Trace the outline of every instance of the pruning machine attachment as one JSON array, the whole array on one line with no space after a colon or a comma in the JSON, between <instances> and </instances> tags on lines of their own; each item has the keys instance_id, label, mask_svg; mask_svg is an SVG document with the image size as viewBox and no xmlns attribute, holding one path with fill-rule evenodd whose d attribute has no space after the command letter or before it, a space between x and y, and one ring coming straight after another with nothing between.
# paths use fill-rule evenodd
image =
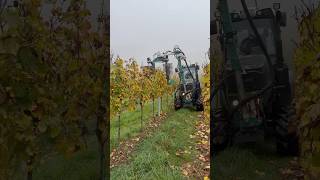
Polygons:
<instances>
[{"instance_id":1,"label":"pruning machine attachment","mask_svg":"<svg viewBox=\"0 0 320 180\"><path fill-rule=\"evenodd\" d=\"M173 51L167 51L162 53L158 52L159 53L154 54L153 59L147 58L148 63L150 64L153 69L155 69L155 63L165 63L166 75L168 83L169 81L168 69L169 65L168 63L169 59L169 56L173 56L177 59L178 63L177 68L175 68L175 72L179 74L179 84L174 94L174 104L175 110L179 109L186 106L191 106L196 108L196 110L201 111L203 110L203 104L201 94L201 88L198 74L199 66L195 64L188 65L185 54L181 50L178 46L175 46ZM183 61L185 65L182 65Z\"/></svg>"}]
</instances>

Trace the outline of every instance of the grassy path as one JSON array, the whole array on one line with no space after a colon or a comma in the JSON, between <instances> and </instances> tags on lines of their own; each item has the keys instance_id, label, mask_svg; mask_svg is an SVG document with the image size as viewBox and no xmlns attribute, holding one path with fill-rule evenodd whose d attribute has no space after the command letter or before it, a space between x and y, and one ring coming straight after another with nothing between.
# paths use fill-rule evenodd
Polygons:
<instances>
[{"instance_id":1,"label":"grassy path","mask_svg":"<svg viewBox=\"0 0 320 180\"><path fill-rule=\"evenodd\" d=\"M194 146L194 142L191 141L189 137L195 130L196 121L198 120L198 113L193 110L186 109L182 109L178 111L168 115L168 117L156 132L144 140L136 149L133 153L128 163L114 168L111 171L111 179L115 179L119 180L123 179L128 180L153 180L151 179L175 180L184 179L180 168L183 163L192 161L196 156L194 150L192 150L192 146ZM186 151L189 153L179 154L176 153L182 151Z\"/></svg>"},{"instance_id":2,"label":"grassy path","mask_svg":"<svg viewBox=\"0 0 320 180\"><path fill-rule=\"evenodd\" d=\"M284 157L277 154L275 144L271 142L259 142L255 144L246 144L238 145L228 148L220 153L213 159L214 163L212 169L213 167L213 179L220 180L260 180L281 180L282 176L281 171L288 166L293 159L293 157Z\"/></svg>"}]
</instances>

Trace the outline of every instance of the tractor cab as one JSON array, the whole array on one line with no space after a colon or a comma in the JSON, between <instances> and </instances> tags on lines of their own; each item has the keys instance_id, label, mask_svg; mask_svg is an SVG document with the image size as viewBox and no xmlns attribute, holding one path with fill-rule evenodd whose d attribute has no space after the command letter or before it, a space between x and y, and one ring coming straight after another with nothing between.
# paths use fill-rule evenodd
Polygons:
<instances>
[{"instance_id":1,"label":"tractor cab","mask_svg":"<svg viewBox=\"0 0 320 180\"><path fill-rule=\"evenodd\" d=\"M283 59L282 54L281 27L286 26L287 17L285 12L280 11L280 3L274 3L273 8L255 9L250 9L250 14L253 22L256 27L258 32L261 37L269 55L272 60L273 64L276 63L277 59ZM245 14L241 11L238 12L234 11L230 15L234 32L236 36L236 41L237 53L240 60L243 58L253 56L264 56L262 49L260 48L258 40L253 31ZM210 26L211 28L211 35L220 34L220 36L225 34L222 29L221 18L220 13L216 13L216 20L212 21ZM217 28L220 27L220 30ZM223 40L221 43L223 44Z\"/></svg>"},{"instance_id":2,"label":"tractor cab","mask_svg":"<svg viewBox=\"0 0 320 180\"><path fill-rule=\"evenodd\" d=\"M243 70L242 74L244 82L244 89L247 93L259 91L272 81L270 74L272 70L268 64L268 61L254 32L244 12L241 11L237 12L235 11L230 14L234 36L237 55L242 70ZM272 66L282 64L283 58L281 34L281 29L279 28L286 26L286 13L281 11L280 10L280 3L274 3L273 8L256 9L256 8L249 10L252 21L261 38L271 62ZM232 64L230 60L234 54L227 52L230 50L224 47L227 41L228 35L224 33L223 29L221 29L222 25L220 14L216 14L216 20L211 23L211 35L219 33L222 48L225 49L225 60L227 72L233 71ZM237 93L237 88L235 83L235 79L229 78L229 93L234 94L232 93ZM283 71L282 66L278 71Z\"/></svg>"},{"instance_id":3,"label":"tractor cab","mask_svg":"<svg viewBox=\"0 0 320 180\"><path fill-rule=\"evenodd\" d=\"M180 99L181 103L176 103L177 108L179 108L180 104L189 105L195 105L197 109L201 110L203 108L201 102L198 102L200 98L201 94L201 90L198 73L199 69L199 66L195 64L191 64L189 67L185 66L181 66L180 70L180 72L178 68L176 68L176 72L182 75L180 79L180 84L175 94L176 99Z\"/></svg>"},{"instance_id":4,"label":"tractor cab","mask_svg":"<svg viewBox=\"0 0 320 180\"><path fill-rule=\"evenodd\" d=\"M188 67L184 66L183 65L181 69L184 79L184 84L181 80L182 85L186 84L185 85L186 87L185 90L184 88L185 92L192 90L195 83L197 83L199 81L198 74L199 66L195 64L191 64L188 70Z\"/></svg>"},{"instance_id":5,"label":"tractor cab","mask_svg":"<svg viewBox=\"0 0 320 180\"><path fill-rule=\"evenodd\" d=\"M275 69L278 69L277 65L279 65L283 60L281 34L280 27L286 25L285 14L277 10L278 9L273 10L270 8L250 11L252 21L258 32L271 62L272 68L268 63L267 58L263 51L258 39L250 26L249 22L244 13L242 12L237 12L231 13L231 17L233 29L235 32L235 44L237 53L242 71L241 73L244 87L245 96L249 96L260 92L273 82L273 78L271 75ZM250 120L250 123L245 123L237 124L238 127L242 126L242 129L248 128L257 127L263 124L263 116L258 111L269 111L269 110L260 106L263 104L267 104L272 95L272 90L270 89L264 93L264 97L251 100L248 104L249 109L245 106L242 110L243 121L253 119L257 119L254 121ZM226 91L230 98L237 101L239 98L238 96L235 77L227 79ZM231 74L233 70L230 59L230 53L227 53L226 58L226 73ZM253 113L250 110L253 107L260 110ZM281 67L280 67L281 71L285 70Z\"/></svg>"},{"instance_id":6,"label":"tractor cab","mask_svg":"<svg viewBox=\"0 0 320 180\"><path fill-rule=\"evenodd\" d=\"M230 14L232 22L233 29L235 33L235 40L236 50L242 70L243 70L242 75L244 83L244 90L247 95L254 93L263 89L268 84L272 83L272 78L270 75L272 70L268 64L268 61L254 32L250 25L248 20L244 13L240 11L241 12L234 12ZM250 14L253 22L259 34L266 49L272 65L274 65L278 62L282 61L282 45L280 27L286 25L286 15L277 9L266 8L264 9L251 9ZM237 90L234 78L228 78L228 92L232 99L237 97ZM231 73L232 71L231 57L231 53L226 53L226 57L225 59L227 72Z\"/></svg>"},{"instance_id":7,"label":"tractor cab","mask_svg":"<svg viewBox=\"0 0 320 180\"><path fill-rule=\"evenodd\" d=\"M216 14L216 20L211 23L211 35L218 34L218 38L223 56L223 60L217 75L222 80L215 89L212 102L213 112L212 118L213 128L213 139L212 143L216 150L223 149L230 143L255 142L261 140L267 135L272 135L276 138L277 148L278 152L287 152L291 154L297 154L299 151L298 138L294 128L291 128L291 124L294 123L294 105L292 105L292 97L288 66L284 61L282 49L281 31L281 27L286 26L286 13L280 10L280 3L274 3L273 8L255 9L248 9L246 2L241 0L244 12L234 12L230 13L227 0L219 0L218 10ZM217 39L213 35L213 40Z\"/></svg>"},{"instance_id":8,"label":"tractor cab","mask_svg":"<svg viewBox=\"0 0 320 180\"><path fill-rule=\"evenodd\" d=\"M269 56L272 61L272 65L276 63L277 59L282 59L281 38L280 33L280 27L286 26L286 14L278 10L276 6L274 9L268 8L257 10L251 10L250 13L254 24L263 42ZM231 17L233 24L233 28L236 33L236 45L239 58L240 62L243 59L263 59L264 55L262 50L260 47L259 42L252 29L248 21L243 12L235 12L231 13Z\"/></svg>"}]
</instances>

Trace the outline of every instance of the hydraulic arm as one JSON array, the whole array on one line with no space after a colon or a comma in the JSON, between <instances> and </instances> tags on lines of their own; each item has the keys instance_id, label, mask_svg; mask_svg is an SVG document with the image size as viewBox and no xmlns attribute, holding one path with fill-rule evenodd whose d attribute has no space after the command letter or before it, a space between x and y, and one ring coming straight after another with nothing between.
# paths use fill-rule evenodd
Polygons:
<instances>
[{"instance_id":1,"label":"hydraulic arm","mask_svg":"<svg viewBox=\"0 0 320 180\"><path fill-rule=\"evenodd\" d=\"M175 101L174 105L176 110L179 109L185 105L190 105L195 106L197 110L203 110L203 105L201 97L201 90L200 83L198 78L198 74L199 66L194 64L188 65L185 54L184 55L183 51L176 45L172 51L168 51L161 53L159 52L154 55L153 59L149 58L147 60L150 65L154 68L156 63L165 63L166 68L169 61L169 56L174 56L177 61L177 66L176 71L179 76L179 84L176 90L174 95ZM169 83L169 77L167 74L167 79Z\"/></svg>"}]
</instances>

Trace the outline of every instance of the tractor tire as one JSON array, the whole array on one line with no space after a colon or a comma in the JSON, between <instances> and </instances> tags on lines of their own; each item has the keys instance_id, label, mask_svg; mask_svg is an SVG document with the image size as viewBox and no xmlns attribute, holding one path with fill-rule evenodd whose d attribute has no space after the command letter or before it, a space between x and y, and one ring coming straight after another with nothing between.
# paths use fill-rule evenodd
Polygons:
<instances>
[{"instance_id":1,"label":"tractor tire","mask_svg":"<svg viewBox=\"0 0 320 180\"><path fill-rule=\"evenodd\" d=\"M196 111L203 111L204 109L204 107L201 95L201 90L200 88L194 92L192 96L193 101L193 105L195 106ZM200 84L199 85L200 87Z\"/></svg>"},{"instance_id":2,"label":"tractor tire","mask_svg":"<svg viewBox=\"0 0 320 180\"><path fill-rule=\"evenodd\" d=\"M277 119L275 120L276 140L277 148L277 152L282 155L297 156L299 156L300 152L299 138L297 130L295 111L294 105L289 107L285 108L280 108L278 113L277 114Z\"/></svg>"},{"instance_id":3,"label":"tractor tire","mask_svg":"<svg viewBox=\"0 0 320 180\"><path fill-rule=\"evenodd\" d=\"M200 96L199 96L195 103L196 111L204 111L204 107L203 102Z\"/></svg>"},{"instance_id":4,"label":"tractor tire","mask_svg":"<svg viewBox=\"0 0 320 180\"><path fill-rule=\"evenodd\" d=\"M174 103L174 107L176 111L180 109L181 109L182 105L181 103L181 99L180 98L176 98L175 96Z\"/></svg>"},{"instance_id":5,"label":"tractor tire","mask_svg":"<svg viewBox=\"0 0 320 180\"><path fill-rule=\"evenodd\" d=\"M213 153L217 153L225 149L228 145L230 141L230 137L228 131L229 124L226 118L226 114L224 110L222 109L218 109L213 112L214 113L213 118L211 121L212 125L213 123L212 137Z\"/></svg>"},{"instance_id":6,"label":"tractor tire","mask_svg":"<svg viewBox=\"0 0 320 180\"><path fill-rule=\"evenodd\" d=\"M203 103L198 103L200 104L196 104L196 111L203 111L204 109Z\"/></svg>"}]
</instances>

